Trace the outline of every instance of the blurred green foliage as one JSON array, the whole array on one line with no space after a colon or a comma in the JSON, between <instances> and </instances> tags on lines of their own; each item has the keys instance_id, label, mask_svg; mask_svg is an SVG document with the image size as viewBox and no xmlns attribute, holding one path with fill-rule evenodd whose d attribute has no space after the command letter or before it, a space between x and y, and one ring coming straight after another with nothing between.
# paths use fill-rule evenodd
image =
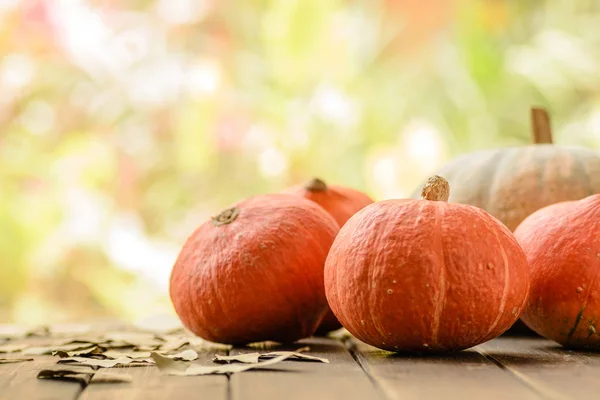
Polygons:
<instances>
[{"instance_id":1,"label":"blurred green foliage","mask_svg":"<svg viewBox=\"0 0 600 400\"><path fill-rule=\"evenodd\" d=\"M0 2L0 320L28 322L56 321L99 315L140 316L146 313L171 310L167 293L168 273L182 243L196 226L233 201L259 193L275 191L317 175L327 180L360 188L378 199L408 195L423 177L457 154L487 147L524 144L529 141L528 110L532 104L548 107L553 117L556 143L600 148L600 30L600 5L597 1L413 0L272 0L230 1L194 0L54 2L47 0Z\"/></svg>"}]
</instances>

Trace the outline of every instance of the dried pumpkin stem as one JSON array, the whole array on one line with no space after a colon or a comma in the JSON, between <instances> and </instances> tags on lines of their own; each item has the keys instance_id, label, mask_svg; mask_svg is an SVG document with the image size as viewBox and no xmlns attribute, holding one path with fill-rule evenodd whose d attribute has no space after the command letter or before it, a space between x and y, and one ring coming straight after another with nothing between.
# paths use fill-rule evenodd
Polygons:
<instances>
[{"instance_id":1,"label":"dried pumpkin stem","mask_svg":"<svg viewBox=\"0 0 600 400\"><path fill-rule=\"evenodd\" d=\"M547 111L541 108L532 108L531 113L532 132L532 136L534 144L552 144L553 142L550 121Z\"/></svg>"},{"instance_id":2,"label":"dried pumpkin stem","mask_svg":"<svg viewBox=\"0 0 600 400\"><path fill-rule=\"evenodd\" d=\"M226 209L216 216L212 218L212 222L214 226L219 226L228 224L234 221L238 216L240 212L240 208L235 208Z\"/></svg>"},{"instance_id":3,"label":"dried pumpkin stem","mask_svg":"<svg viewBox=\"0 0 600 400\"><path fill-rule=\"evenodd\" d=\"M435 175L427 179L421 191L421 199L425 200L436 201L442 201L447 202L449 197L450 192L450 188L449 184L445 178Z\"/></svg>"},{"instance_id":4,"label":"dried pumpkin stem","mask_svg":"<svg viewBox=\"0 0 600 400\"><path fill-rule=\"evenodd\" d=\"M304 187L308 190L312 192L322 192L327 190L327 186L325 182L322 180L318 178L313 178L312 180L307 183Z\"/></svg>"}]
</instances>

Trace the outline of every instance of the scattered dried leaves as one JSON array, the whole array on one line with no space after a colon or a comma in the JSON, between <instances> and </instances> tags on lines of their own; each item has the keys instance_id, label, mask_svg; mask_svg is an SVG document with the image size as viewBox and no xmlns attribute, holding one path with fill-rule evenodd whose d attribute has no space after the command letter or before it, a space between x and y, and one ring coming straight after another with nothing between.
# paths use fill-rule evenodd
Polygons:
<instances>
[{"instance_id":1,"label":"scattered dried leaves","mask_svg":"<svg viewBox=\"0 0 600 400\"><path fill-rule=\"evenodd\" d=\"M100 356L104 355L101 348L95 345L88 347L82 349L71 351L58 350L51 353L53 355L57 355L62 358L72 357L79 356L91 356L93 355Z\"/></svg>"},{"instance_id":2,"label":"scattered dried leaves","mask_svg":"<svg viewBox=\"0 0 600 400\"><path fill-rule=\"evenodd\" d=\"M288 360L305 361L312 361L316 362L329 363L328 359L308 355L300 352L311 350L307 347L298 349L296 352L282 351L277 351L265 353L243 353L236 355L227 356L217 355L216 354L212 361L219 363L229 363L233 362L244 363L257 363L261 360L266 360L271 359L285 355L289 355Z\"/></svg>"},{"instance_id":3,"label":"scattered dried leaves","mask_svg":"<svg viewBox=\"0 0 600 400\"><path fill-rule=\"evenodd\" d=\"M124 366L133 367L154 365L152 359L133 359L126 357L122 357L115 359L99 359L80 357L71 357L67 358L62 358L57 363L64 364L85 365L94 367L105 368L110 368Z\"/></svg>"},{"instance_id":4,"label":"scattered dried leaves","mask_svg":"<svg viewBox=\"0 0 600 400\"><path fill-rule=\"evenodd\" d=\"M127 357L133 359L146 358L150 358L152 352L146 351L141 352L135 351L125 351L121 352L116 350L108 350L100 354L105 357L109 359L117 359L123 357Z\"/></svg>"},{"instance_id":5,"label":"scattered dried leaves","mask_svg":"<svg viewBox=\"0 0 600 400\"><path fill-rule=\"evenodd\" d=\"M91 343L81 342L72 343L59 345L42 346L38 346L28 347L23 350L23 354L28 355L43 355L50 354L61 351L64 352L73 352L73 351L86 349L91 347Z\"/></svg>"},{"instance_id":6,"label":"scattered dried leaves","mask_svg":"<svg viewBox=\"0 0 600 400\"><path fill-rule=\"evenodd\" d=\"M172 359L176 361L192 361L197 359L198 355L196 351L189 349L176 354L170 355L159 353L161 356L166 357Z\"/></svg>"},{"instance_id":7,"label":"scattered dried leaves","mask_svg":"<svg viewBox=\"0 0 600 400\"><path fill-rule=\"evenodd\" d=\"M191 376L215 374L224 374L242 372L252 369L261 368L276 364L290 357L290 354L282 355L267 361L257 363L245 364L227 364L215 366L205 366L174 360L157 353L153 351L152 358L161 372L169 375L182 376Z\"/></svg>"}]
</instances>

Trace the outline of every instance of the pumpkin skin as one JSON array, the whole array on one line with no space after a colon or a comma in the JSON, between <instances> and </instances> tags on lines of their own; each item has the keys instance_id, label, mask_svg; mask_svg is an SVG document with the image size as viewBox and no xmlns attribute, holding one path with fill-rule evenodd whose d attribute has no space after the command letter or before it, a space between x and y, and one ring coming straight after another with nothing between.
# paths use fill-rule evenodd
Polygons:
<instances>
[{"instance_id":1,"label":"pumpkin skin","mask_svg":"<svg viewBox=\"0 0 600 400\"><path fill-rule=\"evenodd\" d=\"M529 272L525 256L511 232L497 220L479 208L439 201L404 199L382 201L369 206L356 214L342 227L331 248L325 267L325 286L327 298L331 308L344 327L362 341L382 349L399 352L444 352L465 349L499 336L517 320L525 303L529 287Z\"/></svg>"},{"instance_id":2,"label":"pumpkin skin","mask_svg":"<svg viewBox=\"0 0 600 400\"><path fill-rule=\"evenodd\" d=\"M312 201L318 204L326 210L336 220L340 227L344 225L350 217L368 205L374 202L369 196L357 190L339 185L328 185L320 179L316 178L304 185L300 185L289 188L285 192L303 197ZM342 327L341 323L337 319L331 310L326 315L316 332L316 335L324 335L331 331L336 330Z\"/></svg>"},{"instance_id":3,"label":"pumpkin skin","mask_svg":"<svg viewBox=\"0 0 600 400\"><path fill-rule=\"evenodd\" d=\"M188 238L176 261L170 277L170 294L174 308L185 327L200 337L213 342L238 345L267 340L288 343L312 335L328 310L323 283L323 268L328 251L338 231L337 223L329 214L313 202L292 195L274 194L253 197L243 201L203 224Z\"/></svg>"},{"instance_id":4,"label":"pumpkin skin","mask_svg":"<svg viewBox=\"0 0 600 400\"><path fill-rule=\"evenodd\" d=\"M529 327L539 334L569 348L600 350L600 251L600 193L579 201L567 202L552 205L539 210L530 216L516 229L515 234L527 256L531 271L531 292L521 318Z\"/></svg>"}]
</instances>

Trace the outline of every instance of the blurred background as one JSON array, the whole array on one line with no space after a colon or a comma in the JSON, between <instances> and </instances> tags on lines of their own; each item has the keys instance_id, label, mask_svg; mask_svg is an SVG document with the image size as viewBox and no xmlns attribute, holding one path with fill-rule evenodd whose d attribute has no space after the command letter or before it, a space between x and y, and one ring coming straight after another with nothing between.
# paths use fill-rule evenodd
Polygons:
<instances>
[{"instance_id":1,"label":"blurred background","mask_svg":"<svg viewBox=\"0 0 600 400\"><path fill-rule=\"evenodd\" d=\"M485 148L529 143L529 106L547 106L552 116L556 143L600 148L600 3L594 0L513 1L495 0L25 0L0 0L0 321L35 323L58 322L97 316L138 317L171 310L167 289L169 272L181 245L195 227L228 205L250 195L279 190L314 176L361 189L377 199L408 196L425 176L456 155Z\"/></svg>"}]
</instances>

